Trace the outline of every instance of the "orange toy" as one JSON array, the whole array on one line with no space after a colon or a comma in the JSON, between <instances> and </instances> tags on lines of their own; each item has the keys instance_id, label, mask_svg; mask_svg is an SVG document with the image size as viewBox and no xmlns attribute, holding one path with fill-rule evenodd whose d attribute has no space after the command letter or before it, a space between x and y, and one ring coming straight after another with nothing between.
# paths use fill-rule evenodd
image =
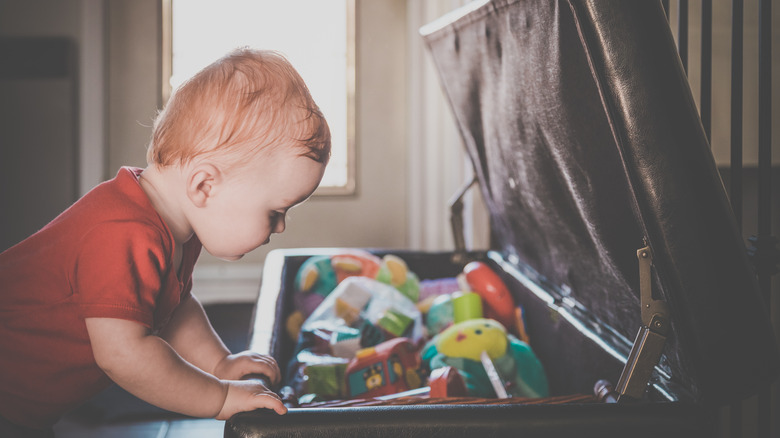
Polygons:
<instances>
[{"instance_id":1,"label":"orange toy","mask_svg":"<svg viewBox=\"0 0 780 438\"><path fill-rule=\"evenodd\" d=\"M516 306L514 300L505 284L497 274L488 266L485 263L474 261L467 264L463 269L463 273L467 282L474 292L480 295L485 305L485 318L494 319L500 322L508 331L515 332L518 330L517 323L517 318L515 311Z\"/></svg>"}]
</instances>

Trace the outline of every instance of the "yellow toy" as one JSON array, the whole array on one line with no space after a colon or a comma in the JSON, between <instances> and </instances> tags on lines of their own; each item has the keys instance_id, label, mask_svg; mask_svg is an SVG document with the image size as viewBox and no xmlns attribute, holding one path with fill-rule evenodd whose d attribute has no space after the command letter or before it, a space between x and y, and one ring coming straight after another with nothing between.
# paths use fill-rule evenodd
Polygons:
<instances>
[{"instance_id":1,"label":"yellow toy","mask_svg":"<svg viewBox=\"0 0 780 438\"><path fill-rule=\"evenodd\" d=\"M455 368L463 378L469 395L481 397L496 397L497 395L480 356L485 352L494 366L506 393L511 396L524 397L545 397L549 395L546 375L539 360L528 345L507 332L503 325L494 320L481 318L468 320L452 325L428 342L422 352L422 358L428 365L431 370L449 366Z\"/></svg>"},{"instance_id":2,"label":"yellow toy","mask_svg":"<svg viewBox=\"0 0 780 438\"><path fill-rule=\"evenodd\" d=\"M492 360L502 356L506 353L508 343L507 334L503 326L495 320L487 319L472 319L450 326L439 335L438 352L447 356L467 358L476 361L480 361L481 352L486 351Z\"/></svg>"}]
</instances>

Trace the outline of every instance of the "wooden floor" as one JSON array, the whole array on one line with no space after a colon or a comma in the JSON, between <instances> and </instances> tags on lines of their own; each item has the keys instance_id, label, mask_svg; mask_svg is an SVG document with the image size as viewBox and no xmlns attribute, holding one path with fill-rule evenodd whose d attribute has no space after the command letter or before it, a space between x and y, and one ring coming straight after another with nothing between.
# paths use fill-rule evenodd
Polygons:
<instances>
[{"instance_id":1,"label":"wooden floor","mask_svg":"<svg viewBox=\"0 0 780 438\"><path fill-rule=\"evenodd\" d=\"M223 436L224 422L211 419L195 419L168 412L148 404L134 397L120 388L113 386L62 419L55 427L55 438L183 438L218 438ZM206 306L206 311L215 329L230 350L236 352L244 350L247 344L253 308L253 304L230 304Z\"/></svg>"}]
</instances>

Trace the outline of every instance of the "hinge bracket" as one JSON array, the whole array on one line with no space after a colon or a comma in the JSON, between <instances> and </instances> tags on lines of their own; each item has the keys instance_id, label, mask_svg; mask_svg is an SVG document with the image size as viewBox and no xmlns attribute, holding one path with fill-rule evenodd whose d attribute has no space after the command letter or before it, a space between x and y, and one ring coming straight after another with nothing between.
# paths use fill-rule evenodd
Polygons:
<instances>
[{"instance_id":1,"label":"hinge bracket","mask_svg":"<svg viewBox=\"0 0 780 438\"><path fill-rule=\"evenodd\" d=\"M449 205L450 211L450 219L455 247L452 257L452 261L455 265L464 266L468 260L464 231L463 208L464 210L463 198L470 188L478 181L476 176L475 176L461 187L451 200Z\"/></svg>"},{"instance_id":2,"label":"hinge bracket","mask_svg":"<svg viewBox=\"0 0 780 438\"><path fill-rule=\"evenodd\" d=\"M619 395L617 401L635 400L640 399L644 394L648 384L654 368L658 363L670 328L668 305L663 300L655 300L652 296L652 253L649 246L637 250L639 266L640 288L641 319L642 323L616 388Z\"/></svg>"}]
</instances>

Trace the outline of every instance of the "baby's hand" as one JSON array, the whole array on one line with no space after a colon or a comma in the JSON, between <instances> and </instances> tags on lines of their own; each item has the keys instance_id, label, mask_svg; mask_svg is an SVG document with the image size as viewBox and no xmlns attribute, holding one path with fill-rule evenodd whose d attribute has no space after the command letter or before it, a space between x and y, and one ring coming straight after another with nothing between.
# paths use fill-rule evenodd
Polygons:
<instances>
[{"instance_id":1,"label":"baby's hand","mask_svg":"<svg viewBox=\"0 0 780 438\"><path fill-rule=\"evenodd\" d=\"M278 384L280 380L280 373L278 365L273 357L249 351L245 351L237 354L228 355L217 364L214 370L214 376L222 380L239 380L249 375L258 374L266 376L272 385Z\"/></svg>"},{"instance_id":2,"label":"baby's hand","mask_svg":"<svg viewBox=\"0 0 780 438\"><path fill-rule=\"evenodd\" d=\"M224 381L228 386L228 392L222 408L216 418L219 420L227 420L237 413L241 412L250 411L261 408L273 409L276 413L281 415L286 413L287 409L283 404L278 395L274 393L256 380L236 381L234 380Z\"/></svg>"}]
</instances>

